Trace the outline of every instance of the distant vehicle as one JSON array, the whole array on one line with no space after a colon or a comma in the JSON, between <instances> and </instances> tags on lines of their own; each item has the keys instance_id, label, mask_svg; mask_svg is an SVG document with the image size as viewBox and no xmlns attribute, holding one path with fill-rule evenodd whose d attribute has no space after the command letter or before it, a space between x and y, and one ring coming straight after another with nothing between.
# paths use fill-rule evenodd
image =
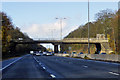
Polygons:
<instances>
[{"instance_id":1,"label":"distant vehicle","mask_svg":"<svg viewBox=\"0 0 120 80\"><path fill-rule=\"evenodd\" d=\"M33 54L35 52L31 51L30 50L30 54Z\"/></svg>"},{"instance_id":2,"label":"distant vehicle","mask_svg":"<svg viewBox=\"0 0 120 80\"><path fill-rule=\"evenodd\" d=\"M65 51L62 53L66 54L68 52Z\"/></svg>"},{"instance_id":3,"label":"distant vehicle","mask_svg":"<svg viewBox=\"0 0 120 80\"><path fill-rule=\"evenodd\" d=\"M40 56L40 53L36 53L36 56Z\"/></svg>"},{"instance_id":4,"label":"distant vehicle","mask_svg":"<svg viewBox=\"0 0 120 80\"><path fill-rule=\"evenodd\" d=\"M75 52L75 51L71 53L73 54L78 54Z\"/></svg>"},{"instance_id":5,"label":"distant vehicle","mask_svg":"<svg viewBox=\"0 0 120 80\"><path fill-rule=\"evenodd\" d=\"M83 52L78 53L81 54L83 54Z\"/></svg>"},{"instance_id":6,"label":"distant vehicle","mask_svg":"<svg viewBox=\"0 0 120 80\"><path fill-rule=\"evenodd\" d=\"M107 54L105 53L100 53L103 54Z\"/></svg>"},{"instance_id":7,"label":"distant vehicle","mask_svg":"<svg viewBox=\"0 0 120 80\"><path fill-rule=\"evenodd\" d=\"M52 52L48 52L47 54L46 52L46 56L52 56L53 55Z\"/></svg>"},{"instance_id":8,"label":"distant vehicle","mask_svg":"<svg viewBox=\"0 0 120 80\"><path fill-rule=\"evenodd\" d=\"M48 52L43 52L43 55L46 55L47 53Z\"/></svg>"},{"instance_id":9,"label":"distant vehicle","mask_svg":"<svg viewBox=\"0 0 120 80\"><path fill-rule=\"evenodd\" d=\"M42 51L39 51L39 53L42 53Z\"/></svg>"},{"instance_id":10,"label":"distant vehicle","mask_svg":"<svg viewBox=\"0 0 120 80\"><path fill-rule=\"evenodd\" d=\"M35 55L36 55L36 52L35 51L31 52L33 51L30 51L30 54Z\"/></svg>"}]
</instances>

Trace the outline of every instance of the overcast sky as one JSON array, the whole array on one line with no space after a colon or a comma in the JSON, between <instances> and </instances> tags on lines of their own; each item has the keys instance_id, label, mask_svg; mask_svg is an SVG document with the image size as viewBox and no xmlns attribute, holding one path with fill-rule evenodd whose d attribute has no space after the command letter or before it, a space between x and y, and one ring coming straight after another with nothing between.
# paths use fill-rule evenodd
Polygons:
<instances>
[{"instance_id":1,"label":"overcast sky","mask_svg":"<svg viewBox=\"0 0 120 80\"><path fill-rule=\"evenodd\" d=\"M11 17L13 24L21 29L21 31L27 33L30 37L35 39L36 38L60 38L60 21L55 19L56 17L60 18L64 18L65 17L66 19L62 21L62 26L63 34L62 32L63 37L64 37L70 33L72 31L76 29L81 25L82 25L86 24L88 20L87 19L88 7L87 2L2 2L2 11L6 13L7 13L7 15ZM94 21L95 20L95 16L93 16L101 10L110 9L111 9L114 11L118 10L118 2L90 2L90 21ZM6 0L2 0L4 1Z\"/></svg>"}]
</instances>

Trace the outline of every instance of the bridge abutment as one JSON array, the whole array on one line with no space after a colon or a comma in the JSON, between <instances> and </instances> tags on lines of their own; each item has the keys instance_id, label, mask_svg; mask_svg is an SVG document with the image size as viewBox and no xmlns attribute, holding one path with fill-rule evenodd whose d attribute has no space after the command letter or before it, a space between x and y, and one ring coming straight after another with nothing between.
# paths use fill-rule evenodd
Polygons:
<instances>
[{"instance_id":1,"label":"bridge abutment","mask_svg":"<svg viewBox=\"0 0 120 80\"><path fill-rule=\"evenodd\" d=\"M96 45L96 50L95 54L104 53L105 53L109 54L110 52L111 51L112 51L109 46L109 43L98 43L94 44Z\"/></svg>"},{"instance_id":2,"label":"bridge abutment","mask_svg":"<svg viewBox=\"0 0 120 80\"><path fill-rule=\"evenodd\" d=\"M101 44L99 43L94 44L96 45L96 50L95 54L99 54L101 51Z\"/></svg>"},{"instance_id":3,"label":"bridge abutment","mask_svg":"<svg viewBox=\"0 0 120 80\"><path fill-rule=\"evenodd\" d=\"M57 53L58 53L58 45L56 44L54 44L54 52Z\"/></svg>"},{"instance_id":4,"label":"bridge abutment","mask_svg":"<svg viewBox=\"0 0 120 80\"><path fill-rule=\"evenodd\" d=\"M109 45L109 43L101 43L101 53L107 53L108 54L112 51Z\"/></svg>"}]
</instances>

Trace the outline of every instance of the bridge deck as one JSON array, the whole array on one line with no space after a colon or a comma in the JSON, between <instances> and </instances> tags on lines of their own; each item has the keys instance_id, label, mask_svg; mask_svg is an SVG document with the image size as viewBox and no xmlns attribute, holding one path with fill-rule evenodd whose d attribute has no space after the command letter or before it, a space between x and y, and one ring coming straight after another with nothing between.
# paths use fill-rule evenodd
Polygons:
<instances>
[{"instance_id":1,"label":"bridge deck","mask_svg":"<svg viewBox=\"0 0 120 80\"><path fill-rule=\"evenodd\" d=\"M70 44L74 43L78 43L83 44L81 43L85 44L88 43L88 38L66 38L62 40L39 40L41 39L37 40L30 41L24 40L14 40L14 42L18 43L22 43L20 44L25 43L60 43L58 44L63 43L67 43L65 44L70 43ZM108 39L105 38L105 39L91 38L89 39L90 43L90 44L99 43L104 43L108 42Z\"/></svg>"}]
</instances>

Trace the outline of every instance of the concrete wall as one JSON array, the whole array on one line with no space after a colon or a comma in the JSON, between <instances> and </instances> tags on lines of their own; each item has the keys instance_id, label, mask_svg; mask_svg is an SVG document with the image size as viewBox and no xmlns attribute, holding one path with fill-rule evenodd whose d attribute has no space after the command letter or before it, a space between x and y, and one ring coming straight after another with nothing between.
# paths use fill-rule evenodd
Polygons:
<instances>
[{"instance_id":1,"label":"concrete wall","mask_svg":"<svg viewBox=\"0 0 120 80\"><path fill-rule=\"evenodd\" d=\"M67 54L54 54L57 56L70 57L77 57L84 58L86 56L91 59L101 60L112 61L119 61L120 63L120 55L110 54L73 54L75 55Z\"/></svg>"},{"instance_id":2,"label":"concrete wall","mask_svg":"<svg viewBox=\"0 0 120 80\"><path fill-rule=\"evenodd\" d=\"M120 61L120 55L116 55L112 54L108 55L109 54L89 54L88 57L92 59L107 60L110 61Z\"/></svg>"}]
</instances>

